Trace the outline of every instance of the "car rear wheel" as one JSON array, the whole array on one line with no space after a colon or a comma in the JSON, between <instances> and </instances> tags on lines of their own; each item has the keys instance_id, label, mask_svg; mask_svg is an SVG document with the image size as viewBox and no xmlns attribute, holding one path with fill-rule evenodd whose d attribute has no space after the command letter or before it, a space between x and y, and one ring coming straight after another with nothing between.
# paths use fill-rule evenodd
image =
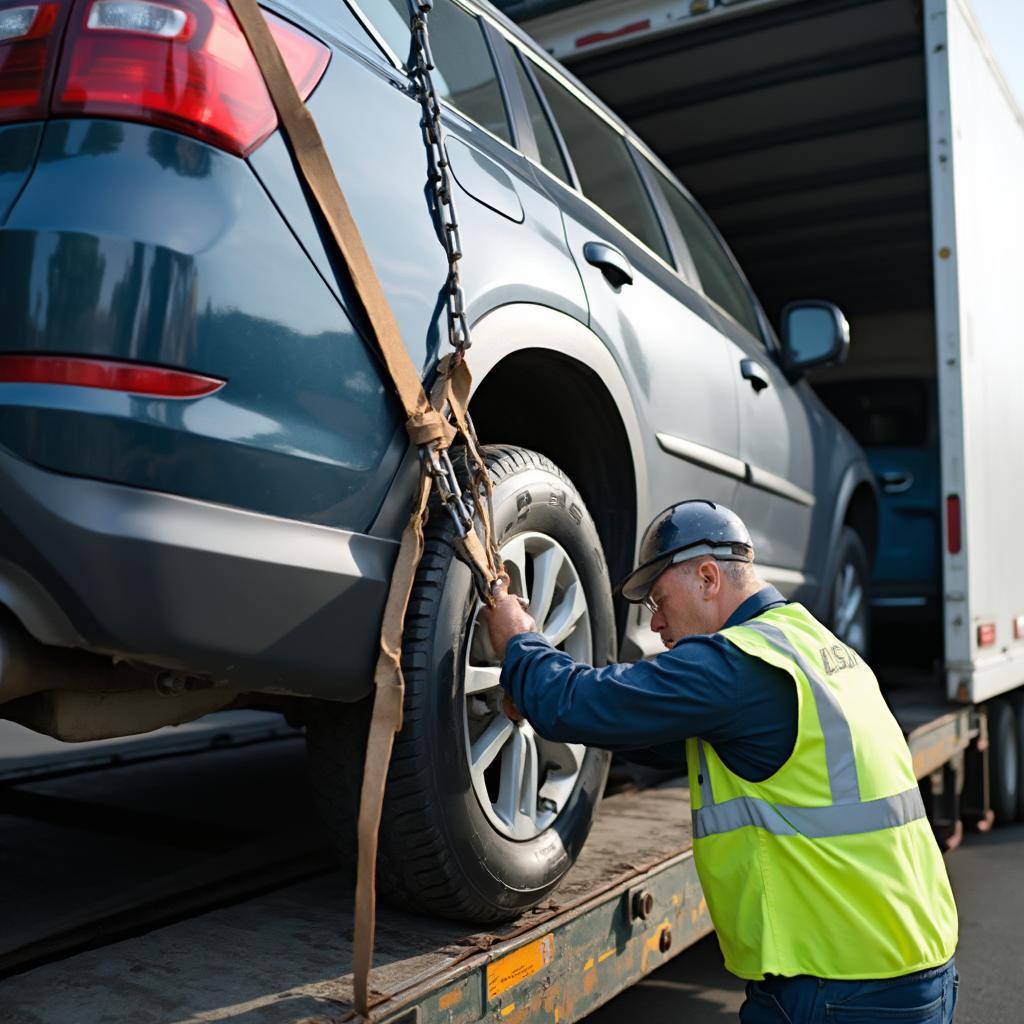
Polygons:
<instances>
[{"instance_id":1,"label":"car rear wheel","mask_svg":"<svg viewBox=\"0 0 1024 1024\"><path fill-rule=\"evenodd\" d=\"M403 728L394 746L380 836L378 893L402 907L485 924L512 918L540 901L570 868L587 835L607 776L608 754L578 745L546 740L527 723L513 724L501 709L500 667L489 644L469 570L453 556L451 520L436 508L427 527L425 553L418 570L406 622L403 657L406 691ZM495 534L515 592L525 597L539 630L555 645L579 661L604 663L614 657L614 626L608 574L596 530L575 487L548 459L522 448L500 447L485 449L494 485ZM315 790L329 828L346 859L352 858L356 799L366 713L342 708L312 718L307 730Z\"/></svg>"}]
</instances>

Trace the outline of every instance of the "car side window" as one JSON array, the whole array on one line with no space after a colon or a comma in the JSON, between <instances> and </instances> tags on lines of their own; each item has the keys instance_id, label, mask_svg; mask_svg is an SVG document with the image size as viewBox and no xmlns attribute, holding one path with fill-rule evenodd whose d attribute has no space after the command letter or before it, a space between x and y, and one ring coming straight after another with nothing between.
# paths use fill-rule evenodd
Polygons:
<instances>
[{"instance_id":1,"label":"car side window","mask_svg":"<svg viewBox=\"0 0 1024 1024\"><path fill-rule=\"evenodd\" d=\"M601 117L578 99L542 68L535 67L535 74L565 141L584 194L667 262L672 263L667 243L650 198L627 147L626 140Z\"/></svg>"},{"instance_id":2,"label":"car side window","mask_svg":"<svg viewBox=\"0 0 1024 1024\"><path fill-rule=\"evenodd\" d=\"M540 162L543 166L571 187L573 183L555 134L534 84L527 73L522 54L516 51L512 61L524 98L538 150Z\"/></svg>"},{"instance_id":3,"label":"car side window","mask_svg":"<svg viewBox=\"0 0 1024 1024\"><path fill-rule=\"evenodd\" d=\"M651 165L668 202L671 211L687 244L705 294L757 338L762 338L756 310L745 283L736 270L730 258L695 206L679 188L659 170Z\"/></svg>"},{"instance_id":4,"label":"car side window","mask_svg":"<svg viewBox=\"0 0 1024 1024\"><path fill-rule=\"evenodd\" d=\"M439 97L506 142L511 142L509 122L496 71L479 19L450 0L436 0L429 18L430 42L435 64L434 81ZM409 57L411 41L407 0L358 0L359 6L385 41L403 61Z\"/></svg>"}]
</instances>

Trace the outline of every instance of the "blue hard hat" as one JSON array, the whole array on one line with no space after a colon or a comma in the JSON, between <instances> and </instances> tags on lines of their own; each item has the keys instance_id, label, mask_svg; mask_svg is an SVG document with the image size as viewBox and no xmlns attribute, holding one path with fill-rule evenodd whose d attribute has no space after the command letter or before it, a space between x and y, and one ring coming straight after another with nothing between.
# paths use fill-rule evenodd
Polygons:
<instances>
[{"instance_id":1,"label":"blue hard hat","mask_svg":"<svg viewBox=\"0 0 1024 1024\"><path fill-rule=\"evenodd\" d=\"M678 503L659 513L647 528L641 541L638 566L616 589L628 602L642 602L648 595L655 581L670 565L702 555L708 555L718 560L752 562L754 556L753 545L748 531L742 520L728 508L705 499L695 499Z\"/></svg>"}]
</instances>

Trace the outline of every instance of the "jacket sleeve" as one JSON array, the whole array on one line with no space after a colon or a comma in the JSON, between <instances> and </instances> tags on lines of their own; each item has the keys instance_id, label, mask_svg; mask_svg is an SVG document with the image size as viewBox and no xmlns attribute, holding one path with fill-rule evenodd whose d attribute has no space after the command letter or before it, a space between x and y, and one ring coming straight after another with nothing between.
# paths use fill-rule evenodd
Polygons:
<instances>
[{"instance_id":1,"label":"jacket sleeve","mask_svg":"<svg viewBox=\"0 0 1024 1024\"><path fill-rule=\"evenodd\" d=\"M713 636L688 638L651 660L592 668L553 648L539 633L526 633L515 637L509 643L500 680L512 699L540 735L554 741L582 743L617 751L632 751L680 741L694 735L708 737L727 730L736 714L737 666L726 641Z\"/></svg>"}]
</instances>

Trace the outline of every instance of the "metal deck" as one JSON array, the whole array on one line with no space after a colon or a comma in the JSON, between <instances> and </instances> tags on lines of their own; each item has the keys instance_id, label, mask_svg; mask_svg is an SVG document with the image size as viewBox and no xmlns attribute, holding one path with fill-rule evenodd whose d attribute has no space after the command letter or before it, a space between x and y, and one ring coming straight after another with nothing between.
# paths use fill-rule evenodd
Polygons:
<instances>
[{"instance_id":1,"label":"metal deck","mask_svg":"<svg viewBox=\"0 0 1024 1024\"><path fill-rule=\"evenodd\" d=\"M603 801L591 836L577 864L548 902L509 926L485 933L463 926L381 910L377 940L377 966L371 979L375 1021L386 1022L572 1022L582 1017L712 929L692 862L688 789L682 781L659 788L618 794ZM280 1024L314 1020L323 1023L346 1019L351 1007L351 901L349 888L339 873L333 873L10 978L0 985L0 1018L7 1024L79 1024L83 1021L130 1021L135 1024L230 1020L234 1024ZM652 908L646 918L633 917L634 896L650 892Z\"/></svg>"}]
</instances>

